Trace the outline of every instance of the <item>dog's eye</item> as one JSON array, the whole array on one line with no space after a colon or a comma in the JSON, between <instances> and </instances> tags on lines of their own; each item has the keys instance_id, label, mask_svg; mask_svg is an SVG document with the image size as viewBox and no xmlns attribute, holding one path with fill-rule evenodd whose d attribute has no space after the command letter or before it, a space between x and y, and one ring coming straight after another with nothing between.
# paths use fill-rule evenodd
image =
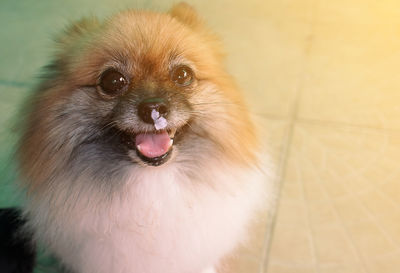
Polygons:
<instances>
[{"instance_id":1,"label":"dog's eye","mask_svg":"<svg viewBox=\"0 0 400 273\"><path fill-rule=\"evenodd\" d=\"M103 72L100 78L99 86L101 89L101 91L107 95L112 96L117 96L122 94L125 90L128 85L128 82L122 74L115 70L111 69L112 70L107 70Z\"/></svg>"},{"instance_id":2,"label":"dog's eye","mask_svg":"<svg viewBox=\"0 0 400 273\"><path fill-rule=\"evenodd\" d=\"M178 66L172 70L171 76L171 80L176 84L180 86L187 86L191 84L193 82L194 78L194 74L192 70L188 66L182 65L180 66Z\"/></svg>"}]
</instances>

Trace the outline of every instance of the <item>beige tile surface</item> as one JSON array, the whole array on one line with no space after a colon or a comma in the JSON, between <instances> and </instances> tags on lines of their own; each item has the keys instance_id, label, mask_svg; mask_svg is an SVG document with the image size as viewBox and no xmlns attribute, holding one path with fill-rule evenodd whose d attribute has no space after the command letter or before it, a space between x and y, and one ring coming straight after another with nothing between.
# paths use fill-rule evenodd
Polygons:
<instances>
[{"instance_id":1,"label":"beige tile surface","mask_svg":"<svg viewBox=\"0 0 400 273\"><path fill-rule=\"evenodd\" d=\"M317 273L317 272L313 267L307 266L293 266L282 264L275 263L271 263L269 267L269 272L280 273L295 273L293 272L300 273Z\"/></svg>"},{"instance_id":2,"label":"beige tile surface","mask_svg":"<svg viewBox=\"0 0 400 273\"><path fill-rule=\"evenodd\" d=\"M399 22L400 11L397 0L385 0L381 1L367 0L353 0L349 1L343 0L337 0L333 1L316 1L316 11L318 22L341 23L339 22L352 23L366 25L374 25L382 23L386 23Z\"/></svg>"},{"instance_id":3,"label":"beige tile surface","mask_svg":"<svg viewBox=\"0 0 400 273\"><path fill-rule=\"evenodd\" d=\"M336 264L345 265L352 264L356 259L357 261L357 256L352 247L351 242L347 241L346 235L344 231L341 226L333 223L331 227L321 227L317 225L311 225L314 227L312 230L313 241L315 245L316 256L318 263L325 265Z\"/></svg>"},{"instance_id":4,"label":"beige tile surface","mask_svg":"<svg viewBox=\"0 0 400 273\"><path fill-rule=\"evenodd\" d=\"M269 254L269 259L271 264L283 264L291 266L308 267L314 265L316 257L313 248L312 239L310 236L308 226L297 225L288 227L283 224L281 225L278 219L271 245L271 251Z\"/></svg>"},{"instance_id":5,"label":"beige tile surface","mask_svg":"<svg viewBox=\"0 0 400 273\"><path fill-rule=\"evenodd\" d=\"M314 26L312 42L309 56L306 65L304 83L303 83L298 116L303 119L338 122L350 124L381 128L400 129L400 108L399 104L400 98L400 84L397 73L397 68L400 62L400 38L399 33L400 19L396 22L380 21L375 24L364 24L357 20L353 22L346 22L338 17L337 22L318 23ZM359 15L360 20L370 18Z\"/></svg>"},{"instance_id":6,"label":"beige tile surface","mask_svg":"<svg viewBox=\"0 0 400 273\"><path fill-rule=\"evenodd\" d=\"M382 272L375 270L385 262L394 266L385 265L387 272L399 272L400 267L393 268L400 256L399 236L400 232L400 199L390 198L391 188L395 195L399 190L400 168L387 171L387 166L397 162L400 157L400 134L372 129L341 126L328 126L321 124L299 122L295 124L290 150L290 154L285 172L285 178L269 259L269 272L274 272L276 266L286 266L296 272L297 268L312 268L318 272L366 272L371 273ZM357 180L357 185L351 182Z\"/></svg>"}]
</instances>

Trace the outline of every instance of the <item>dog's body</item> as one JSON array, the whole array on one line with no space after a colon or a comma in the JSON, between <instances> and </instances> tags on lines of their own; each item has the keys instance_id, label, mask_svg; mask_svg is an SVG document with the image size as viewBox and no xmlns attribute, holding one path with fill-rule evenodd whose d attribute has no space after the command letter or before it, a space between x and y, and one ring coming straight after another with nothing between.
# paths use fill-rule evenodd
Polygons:
<instances>
[{"instance_id":1,"label":"dog's body","mask_svg":"<svg viewBox=\"0 0 400 273\"><path fill-rule=\"evenodd\" d=\"M73 204L66 204L61 201L69 193L67 189L53 190L52 195L56 194L61 197L59 206L66 207L58 210L56 215L52 215L52 208L47 207L48 196L41 201L42 207L36 207L30 212L33 217L35 230L44 232L38 232L40 240L45 242L62 260L77 272L92 273L122 272L127 273L151 272L176 273L176 272L199 273L207 268L218 264L219 259L231 251L240 240L244 239L246 225L259 199L263 177L255 170L253 174L247 170L232 170L231 166L216 165L199 174L197 178L189 177L176 166L171 164L153 172L145 171L133 174L126 182L123 197L116 198L112 203L104 202L89 193L81 192L81 196L91 196L91 199L75 197L70 200ZM214 189L207 185L210 181L221 183ZM245 188L239 186L248 183Z\"/></svg>"},{"instance_id":2,"label":"dog's body","mask_svg":"<svg viewBox=\"0 0 400 273\"><path fill-rule=\"evenodd\" d=\"M61 47L50 72L33 99L19 151L22 177L28 188L28 204L25 211L28 217L28 228L57 255L70 271L78 273L212 273L222 257L226 255L245 237L247 224L265 196L265 178L260 169L260 147L254 127L240 95L232 81L221 66L222 56L218 48L218 43L187 5L177 5L169 14L132 11L120 14L101 24L94 20L81 21L68 30L66 36L59 39Z\"/></svg>"}]
</instances>

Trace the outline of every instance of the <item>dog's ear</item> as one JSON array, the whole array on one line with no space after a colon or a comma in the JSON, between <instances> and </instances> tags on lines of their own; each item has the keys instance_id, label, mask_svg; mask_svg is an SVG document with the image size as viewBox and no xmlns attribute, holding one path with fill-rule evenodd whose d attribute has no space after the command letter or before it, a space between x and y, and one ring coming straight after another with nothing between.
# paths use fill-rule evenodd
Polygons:
<instances>
[{"instance_id":1,"label":"dog's ear","mask_svg":"<svg viewBox=\"0 0 400 273\"><path fill-rule=\"evenodd\" d=\"M221 43L220 39L214 32L210 30L205 22L197 13L195 9L190 5L185 2L181 2L176 4L169 10L169 14L174 18L180 22L195 30L196 32L201 34L212 48L216 58L222 61L225 56Z\"/></svg>"},{"instance_id":2,"label":"dog's ear","mask_svg":"<svg viewBox=\"0 0 400 273\"><path fill-rule=\"evenodd\" d=\"M197 14L196 10L190 5L185 2L181 2L177 4L176 4L170 9L169 14L173 17L177 19L179 21L189 26L190 27L195 28L199 27L203 25L202 21Z\"/></svg>"}]
</instances>

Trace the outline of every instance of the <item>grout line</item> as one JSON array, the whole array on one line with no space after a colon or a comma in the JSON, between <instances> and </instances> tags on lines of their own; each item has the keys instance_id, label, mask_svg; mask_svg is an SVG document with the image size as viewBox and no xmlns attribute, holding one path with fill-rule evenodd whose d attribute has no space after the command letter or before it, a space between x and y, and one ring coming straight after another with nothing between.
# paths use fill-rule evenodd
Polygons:
<instances>
[{"instance_id":1,"label":"grout line","mask_svg":"<svg viewBox=\"0 0 400 273\"><path fill-rule=\"evenodd\" d=\"M275 230L280 203L282 189L286 176L286 167L292 151L292 145L295 127L297 122L301 96L301 92L304 82L306 76L305 69L306 60L309 58L314 38L314 32L317 16L316 12L317 8L317 1L315 0L313 2L310 18L310 32L306 38L304 52L304 61L303 68L297 82L294 102L290 118L289 127L282 151L280 165L279 165L277 181L277 202L276 206L272 212L270 220L267 225L267 234L264 245L263 256L262 255L263 261L260 267L260 273L267 273L269 261L269 253L271 249L272 240Z\"/></svg>"},{"instance_id":2,"label":"grout line","mask_svg":"<svg viewBox=\"0 0 400 273\"><path fill-rule=\"evenodd\" d=\"M372 133L381 133L400 134L400 129L391 128L385 127L380 127L368 125L361 125L343 122L339 121L327 120L321 120L305 118L301 118L295 117L294 119L295 123L303 124L308 125L326 127L340 129L347 129L345 128L351 129L364 130L364 132L368 131ZM263 113L257 112L259 113L252 113L256 116L262 119L274 120L279 121L291 121L291 116L286 116L277 114L267 113Z\"/></svg>"},{"instance_id":3,"label":"grout line","mask_svg":"<svg viewBox=\"0 0 400 273\"><path fill-rule=\"evenodd\" d=\"M297 122L301 96L301 92L306 75L305 70L305 64L310 54L314 37L314 31L316 20L317 1L314 0L310 17L310 32L305 41L303 70L302 70L297 82L294 102L290 118L288 129L282 150L280 163L278 171L277 182L277 202L276 206L271 213L271 217L266 226L266 234L262 257L263 261L260 267L260 273L268 273L269 255L271 248L272 240L275 230L280 203L282 189L286 176L286 167L292 151L292 145L295 127Z\"/></svg>"},{"instance_id":4,"label":"grout line","mask_svg":"<svg viewBox=\"0 0 400 273\"><path fill-rule=\"evenodd\" d=\"M276 193L277 197L276 202L276 206L270 210L269 215L270 216L267 222L265 233L266 233L263 246L264 245L262 253L262 261L260 267L260 273L267 272L268 264L268 256L270 251L272 239L276 222L277 217L277 213L279 210L280 197L282 189L282 183L284 175L285 170L285 166L287 165L288 156L290 151L289 147L292 140L294 126L289 125L286 134L285 132L286 139L285 139L283 147L281 148L279 164L276 166L279 166L277 172L278 174L275 181L276 185Z\"/></svg>"}]
</instances>

